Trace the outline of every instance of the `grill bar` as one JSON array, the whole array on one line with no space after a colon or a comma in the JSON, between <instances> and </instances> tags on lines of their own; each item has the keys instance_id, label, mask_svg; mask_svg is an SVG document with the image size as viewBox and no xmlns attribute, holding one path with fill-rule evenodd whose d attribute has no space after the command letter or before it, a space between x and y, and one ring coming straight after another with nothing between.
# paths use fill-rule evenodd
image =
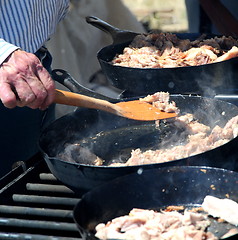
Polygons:
<instances>
[{"instance_id":1,"label":"grill bar","mask_svg":"<svg viewBox=\"0 0 238 240\"><path fill-rule=\"evenodd\" d=\"M63 237L47 236L35 234L26 234L18 233L20 234L8 233L0 233L0 239L3 240L27 240L25 239L34 240L80 240L79 238L69 237Z\"/></svg>"},{"instance_id":2,"label":"grill bar","mask_svg":"<svg viewBox=\"0 0 238 240\"><path fill-rule=\"evenodd\" d=\"M16 228L14 227L21 228L29 228L42 229L58 231L78 231L76 225L73 223L66 223L58 222L44 221L32 220L28 220L9 218L0 218L0 226L6 227L4 226Z\"/></svg>"},{"instance_id":3,"label":"grill bar","mask_svg":"<svg viewBox=\"0 0 238 240\"><path fill-rule=\"evenodd\" d=\"M73 191L66 187L67 186L59 185L42 184L28 183L26 185L27 190L34 191L39 191L50 192L67 193L73 194Z\"/></svg>"},{"instance_id":4,"label":"grill bar","mask_svg":"<svg viewBox=\"0 0 238 240\"><path fill-rule=\"evenodd\" d=\"M80 199L74 192L65 186L52 175L49 170L41 155L37 155L26 164L26 168L24 170L17 168L0 181L0 239L3 240L59 240L82 240L82 238L73 219L73 209Z\"/></svg>"},{"instance_id":5,"label":"grill bar","mask_svg":"<svg viewBox=\"0 0 238 240\"><path fill-rule=\"evenodd\" d=\"M27 203L50 204L57 205L74 206L78 203L79 199L75 198L56 197L49 196L51 197L45 196L29 195L13 194L12 199L17 202Z\"/></svg>"},{"instance_id":6,"label":"grill bar","mask_svg":"<svg viewBox=\"0 0 238 240\"><path fill-rule=\"evenodd\" d=\"M40 179L44 181L44 180L47 181L53 181L58 182L56 178L55 178L53 174L49 173L40 173L39 175Z\"/></svg>"},{"instance_id":7,"label":"grill bar","mask_svg":"<svg viewBox=\"0 0 238 240\"><path fill-rule=\"evenodd\" d=\"M67 210L55 209L37 208L28 207L12 206L4 205L0 205L0 213L4 214L19 215L32 216L30 215L45 217L46 217L67 218L72 219L73 216L72 211Z\"/></svg>"},{"instance_id":8,"label":"grill bar","mask_svg":"<svg viewBox=\"0 0 238 240\"><path fill-rule=\"evenodd\" d=\"M5 191L7 190L12 186L18 181L20 181L21 178L26 175L34 169L35 168L31 167L24 172L18 176L12 181L10 182L2 188L0 190L0 194L1 194Z\"/></svg>"}]
</instances>

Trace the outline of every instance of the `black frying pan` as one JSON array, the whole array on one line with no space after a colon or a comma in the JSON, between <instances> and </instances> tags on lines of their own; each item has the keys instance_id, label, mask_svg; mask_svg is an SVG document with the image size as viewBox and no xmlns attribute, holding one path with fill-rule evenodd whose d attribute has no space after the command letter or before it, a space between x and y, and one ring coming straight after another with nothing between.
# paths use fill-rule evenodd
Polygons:
<instances>
[{"instance_id":1,"label":"black frying pan","mask_svg":"<svg viewBox=\"0 0 238 240\"><path fill-rule=\"evenodd\" d=\"M197 207L201 205L205 196L210 195L220 198L227 198L227 196L238 203L238 173L226 170L206 167L166 167L164 168L152 169L127 175L116 179L110 182L92 190L84 195L81 200L76 206L74 210L74 218L80 232L85 239L99 239L94 236L95 230L95 226L99 223L108 221L116 217L128 214L132 208L152 209L157 210L173 205L174 206ZM222 236L231 228L236 228L227 222L219 223L211 218L211 224L208 229L218 237Z\"/></svg>"},{"instance_id":2,"label":"black frying pan","mask_svg":"<svg viewBox=\"0 0 238 240\"><path fill-rule=\"evenodd\" d=\"M196 93L201 95L226 94L234 93L237 89L238 62L238 58L234 58L223 62L203 65L199 66L180 67L174 68L147 68L133 68L117 66L112 65L110 62L118 53L122 53L124 48L129 46L131 42L138 33L118 29L103 21L93 16L86 17L86 21L90 24L110 34L114 43L103 48L98 52L97 56L103 72L111 84L117 88L130 92L130 96L145 95L158 91L167 91L171 93L184 93L182 94ZM176 33L177 36L182 39L194 40L202 36L197 33ZM219 35L210 34L204 37L208 39Z\"/></svg>"},{"instance_id":3,"label":"black frying pan","mask_svg":"<svg viewBox=\"0 0 238 240\"><path fill-rule=\"evenodd\" d=\"M46 128L41 135L39 145L45 159L52 173L62 182L76 192L80 194L117 177L134 172L141 168L145 169L179 165L200 165L216 167L220 167L232 170L238 170L238 149L237 147L238 141L237 137L225 144L215 149L191 157L165 163L155 164L150 164L138 166L120 167L96 166L90 165L90 160L95 154L106 160L105 165L114 157L122 152L127 153L131 148L142 147L151 147L150 143L156 142L162 139L173 130L166 124L162 125L159 131L155 129L154 122L144 122L131 120L113 115L108 113L90 109L77 109L77 110L58 119ZM195 114L198 120L213 127L216 123L222 126L232 117L238 115L238 107L227 102L209 98L204 98L197 96L174 95L170 98L175 101L182 112L188 111ZM53 77L59 81L69 83L73 80L67 72L58 70L61 74L53 70ZM91 150L87 159L81 157L79 149L75 143L80 143L83 148ZM98 94L80 86L78 92L83 92L89 95L93 93L94 97ZM113 99L113 101L123 101L119 99ZM63 152L63 157L59 155ZM68 150L65 155L66 148Z\"/></svg>"}]
</instances>

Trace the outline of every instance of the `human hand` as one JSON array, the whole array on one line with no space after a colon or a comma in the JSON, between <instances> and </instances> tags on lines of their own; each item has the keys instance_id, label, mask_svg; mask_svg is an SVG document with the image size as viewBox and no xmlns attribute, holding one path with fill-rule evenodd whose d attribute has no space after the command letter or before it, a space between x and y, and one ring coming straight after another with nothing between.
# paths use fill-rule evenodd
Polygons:
<instances>
[{"instance_id":1,"label":"human hand","mask_svg":"<svg viewBox=\"0 0 238 240\"><path fill-rule=\"evenodd\" d=\"M26 106L35 109L40 108L38 109L44 110L53 102L55 93L55 87L54 82L51 77L47 70L43 67L39 59L33 54L20 50L16 50L6 59L0 67L0 98L5 107L9 108L13 108L17 106L21 107Z\"/></svg>"}]
</instances>

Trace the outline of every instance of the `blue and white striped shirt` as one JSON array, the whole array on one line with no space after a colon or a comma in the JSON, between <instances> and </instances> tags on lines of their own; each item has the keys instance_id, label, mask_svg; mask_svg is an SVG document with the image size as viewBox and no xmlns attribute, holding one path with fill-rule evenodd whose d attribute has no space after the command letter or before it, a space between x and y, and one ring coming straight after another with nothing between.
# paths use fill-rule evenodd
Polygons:
<instances>
[{"instance_id":1,"label":"blue and white striped shirt","mask_svg":"<svg viewBox=\"0 0 238 240\"><path fill-rule=\"evenodd\" d=\"M0 65L15 49L20 48L25 51L35 53L49 38L56 30L57 25L60 21L65 15L69 6L69 0L0 0Z\"/></svg>"}]
</instances>

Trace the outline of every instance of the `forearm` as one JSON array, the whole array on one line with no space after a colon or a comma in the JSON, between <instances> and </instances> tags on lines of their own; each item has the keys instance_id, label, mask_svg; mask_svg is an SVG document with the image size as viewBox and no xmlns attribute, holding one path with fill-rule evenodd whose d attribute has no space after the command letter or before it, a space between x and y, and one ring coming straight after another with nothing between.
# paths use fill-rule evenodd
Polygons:
<instances>
[{"instance_id":1,"label":"forearm","mask_svg":"<svg viewBox=\"0 0 238 240\"><path fill-rule=\"evenodd\" d=\"M225 35L238 36L238 22L236 19L222 3L218 0L199 0L200 4L213 23L221 34Z\"/></svg>"},{"instance_id":2,"label":"forearm","mask_svg":"<svg viewBox=\"0 0 238 240\"><path fill-rule=\"evenodd\" d=\"M16 45L11 44L0 38L0 66L12 52L19 48L20 47L14 46Z\"/></svg>"}]
</instances>

